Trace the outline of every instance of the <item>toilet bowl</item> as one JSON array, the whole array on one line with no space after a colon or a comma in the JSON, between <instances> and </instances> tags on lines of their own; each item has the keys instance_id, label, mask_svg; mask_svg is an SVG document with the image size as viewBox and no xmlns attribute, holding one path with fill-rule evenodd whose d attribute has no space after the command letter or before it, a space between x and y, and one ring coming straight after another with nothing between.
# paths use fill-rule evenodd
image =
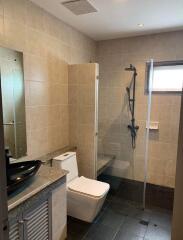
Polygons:
<instances>
[{"instance_id":1,"label":"toilet bowl","mask_svg":"<svg viewBox=\"0 0 183 240\"><path fill-rule=\"evenodd\" d=\"M92 222L97 215L101 209L105 200L110 187L109 184L81 176L80 178L78 175L78 169L76 156L76 152L68 152L53 159L53 165L69 171L67 178L67 203L68 215L81 220L88 222Z\"/></svg>"}]
</instances>

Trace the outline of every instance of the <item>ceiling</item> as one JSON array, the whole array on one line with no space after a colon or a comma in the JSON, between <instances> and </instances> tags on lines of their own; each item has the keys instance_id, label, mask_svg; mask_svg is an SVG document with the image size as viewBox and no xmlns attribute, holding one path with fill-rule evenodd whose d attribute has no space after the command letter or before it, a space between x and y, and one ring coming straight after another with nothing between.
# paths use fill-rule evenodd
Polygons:
<instances>
[{"instance_id":1,"label":"ceiling","mask_svg":"<svg viewBox=\"0 0 183 240\"><path fill-rule=\"evenodd\" d=\"M165 31L171 31L181 29L183 29L183 0L89 0L92 5L99 11L96 12L78 16L73 14L70 10L66 9L61 3L66 1L64 0L30 0L40 6L53 15L79 30L87 35L93 39L98 40L114 39L115 38L133 36ZM137 24L144 24L144 26L140 26Z\"/></svg>"}]
</instances>

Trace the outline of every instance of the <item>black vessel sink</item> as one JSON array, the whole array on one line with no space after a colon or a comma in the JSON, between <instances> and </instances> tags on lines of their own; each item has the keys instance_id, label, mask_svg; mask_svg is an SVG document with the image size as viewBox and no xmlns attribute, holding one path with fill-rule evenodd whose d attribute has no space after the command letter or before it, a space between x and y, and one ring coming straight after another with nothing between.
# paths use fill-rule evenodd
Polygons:
<instances>
[{"instance_id":1,"label":"black vessel sink","mask_svg":"<svg viewBox=\"0 0 183 240\"><path fill-rule=\"evenodd\" d=\"M8 194L9 194L20 188L24 183L36 174L40 167L42 162L38 160L34 160L36 161L29 161L17 163L11 164L8 165L7 172L7 190Z\"/></svg>"}]
</instances>

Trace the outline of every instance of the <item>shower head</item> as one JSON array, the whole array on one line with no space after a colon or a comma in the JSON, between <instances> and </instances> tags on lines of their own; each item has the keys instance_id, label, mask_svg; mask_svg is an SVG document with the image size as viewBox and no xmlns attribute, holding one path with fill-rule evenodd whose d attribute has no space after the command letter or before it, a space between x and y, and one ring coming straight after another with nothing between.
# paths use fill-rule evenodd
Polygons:
<instances>
[{"instance_id":1,"label":"shower head","mask_svg":"<svg viewBox=\"0 0 183 240\"><path fill-rule=\"evenodd\" d=\"M136 73L136 69L131 63L130 66L131 67L125 68L125 71L135 71Z\"/></svg>"},{"instance_id":2,"label":"shower head","mask_svg":"<svg viewBox=\"0 0 183 240\"><path fill-rule=\"evenodd\" d=\"M127 94L128 93L130 92L130 88L128 87L126 87Z\"/></svg>"}]
</instances>

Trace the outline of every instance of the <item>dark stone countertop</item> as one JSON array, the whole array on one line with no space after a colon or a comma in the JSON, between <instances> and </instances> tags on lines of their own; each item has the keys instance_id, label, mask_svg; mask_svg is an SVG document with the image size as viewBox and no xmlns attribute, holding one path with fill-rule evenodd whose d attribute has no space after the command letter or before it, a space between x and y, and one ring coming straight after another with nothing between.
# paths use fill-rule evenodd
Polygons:
<instances>
[{"instance_id":1,"label":"dark stone countertop","mask_svg":"<svg viewBox=\"0 0 183 240\"><path fill-rule=\"evenodd\" d=\"M25 183L23 187L16 191L8 197L8 211L9 211L16 207L30 198L35 195L39 192L52 184L57 181L58 181L64 177L65 177L68 172L64 170L59 169L59 170L53 167L51 167L47 165L42 165L39 170L37 174L31 179Z\"/></svg>"},{"instance_id":2,"label":"dark stone countertop","mask_svg":"<svg viewBox=\"0 0 183 240\"><path fill-rule=\"evenodd\" d=\"M68 147L48 154L39 158L37 158L43 162L43 163L38 172L34 177L25 183L23 187L16 191L8 197L8 211L9 211L16 207L30 198L35 195L42 190L54 183L65 177L68 172L68 171L60 169L55 169L57 168L50 166L52 165L52 161L51 160L55 157L68 151L76 151L76 147Z\"/></svg>"}]
</instances>

